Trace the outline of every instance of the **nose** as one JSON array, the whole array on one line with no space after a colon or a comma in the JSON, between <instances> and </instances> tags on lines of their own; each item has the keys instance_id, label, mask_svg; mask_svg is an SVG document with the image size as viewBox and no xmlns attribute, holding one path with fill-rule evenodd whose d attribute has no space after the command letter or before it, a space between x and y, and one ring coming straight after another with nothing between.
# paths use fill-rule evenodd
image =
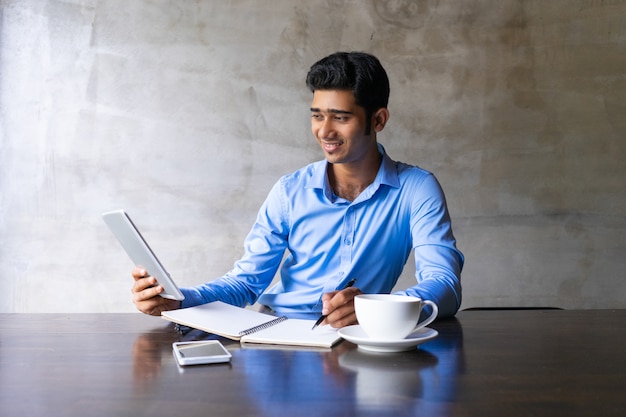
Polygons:
<instances>
[{"instance_id":1,"label":"nose","mask_svg":"<svg viewBox=\"0 0 626 417\"><path fill-rule=\"evenodd\" d=\"M333 138L335 134L335 132L331 118L326 118L320 122L318 128L317 135L319 138L326 139Z\"/></svg>"}]
</instances>

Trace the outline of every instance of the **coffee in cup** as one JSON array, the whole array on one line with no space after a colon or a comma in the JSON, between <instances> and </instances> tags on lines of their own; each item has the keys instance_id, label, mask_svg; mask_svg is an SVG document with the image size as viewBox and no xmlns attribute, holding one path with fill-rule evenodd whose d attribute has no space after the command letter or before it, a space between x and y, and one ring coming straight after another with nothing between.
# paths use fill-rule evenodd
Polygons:
<instances>
[{"instance_id":1,"label":"coffee in cup","mask_svg":"<svg viewBox=\"0 0 626 417\"><path fill-rule=\"evenodd\" d=\"M436 304L430 301L410 296L391 294L360 294L355 297L354 301L355 311L359 324L369 338L376 340L397 340L404 339L410 334L434 321L438 313L438 308ZM422 309L426 305L431 306L432 312L428 318L418 323Z\"/></svg>"}]
</instances>

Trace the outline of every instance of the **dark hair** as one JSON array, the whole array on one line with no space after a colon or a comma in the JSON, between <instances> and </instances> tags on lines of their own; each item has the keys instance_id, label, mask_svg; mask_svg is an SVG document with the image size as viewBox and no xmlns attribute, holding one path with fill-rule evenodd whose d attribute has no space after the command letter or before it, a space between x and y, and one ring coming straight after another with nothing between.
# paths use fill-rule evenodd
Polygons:
<instances>
[{"instance_id":1,"label":"dark hair","mask_svg":"<svg viewBox=\"0 0 626 417\"><path fill-rule=\"evenodd\" d=\"M385 70L378 59L374 56L363 52L338 52L321 59L311 66L306 78L307 87L313 92L317 90L348 90L354 93L356 103L365 109L368 122L367 130L369 134L371 116L376 110L387 107L390 90L388 77Z\"/></svg>"}]
</instances>

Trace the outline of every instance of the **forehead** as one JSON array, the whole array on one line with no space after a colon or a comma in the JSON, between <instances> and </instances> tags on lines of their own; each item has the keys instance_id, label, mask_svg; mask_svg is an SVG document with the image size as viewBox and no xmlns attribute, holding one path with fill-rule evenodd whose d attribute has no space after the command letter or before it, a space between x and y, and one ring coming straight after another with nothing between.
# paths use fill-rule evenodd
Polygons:
<instances>
[{"instance_id":1,"label":"forehead","mask_svg":"<svg viewBox=\"0 0 626 417\"><path fill-rule=\"evenodd\" d=\"M317 109L321 111L334 110L342 110L354 112L359 107L356 103L355 97L353 92L348 90L316 90L313 95L313 102L312 100L311 108Z\"/></svg>"}]
</instances>

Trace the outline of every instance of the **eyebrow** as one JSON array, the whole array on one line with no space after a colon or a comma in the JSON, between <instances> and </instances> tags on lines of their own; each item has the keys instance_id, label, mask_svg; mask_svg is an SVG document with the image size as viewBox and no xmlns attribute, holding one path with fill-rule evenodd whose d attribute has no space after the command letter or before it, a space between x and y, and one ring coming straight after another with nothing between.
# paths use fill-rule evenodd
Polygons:
<instances>
[{"instance_id":1,"label":"eyebrow","mask_svg":"<svg viewBox=\"0 0 626 417\"><path fill-rule=\"evenodd\" d=\"M334 114L347 114L351 115L354 113L346 110L332 109L328 109L326 112ZM314 113L319 113L324 112L320 109L311 107L313 108L310 108L310 111Z\"/></svg>"}]
</instances>

